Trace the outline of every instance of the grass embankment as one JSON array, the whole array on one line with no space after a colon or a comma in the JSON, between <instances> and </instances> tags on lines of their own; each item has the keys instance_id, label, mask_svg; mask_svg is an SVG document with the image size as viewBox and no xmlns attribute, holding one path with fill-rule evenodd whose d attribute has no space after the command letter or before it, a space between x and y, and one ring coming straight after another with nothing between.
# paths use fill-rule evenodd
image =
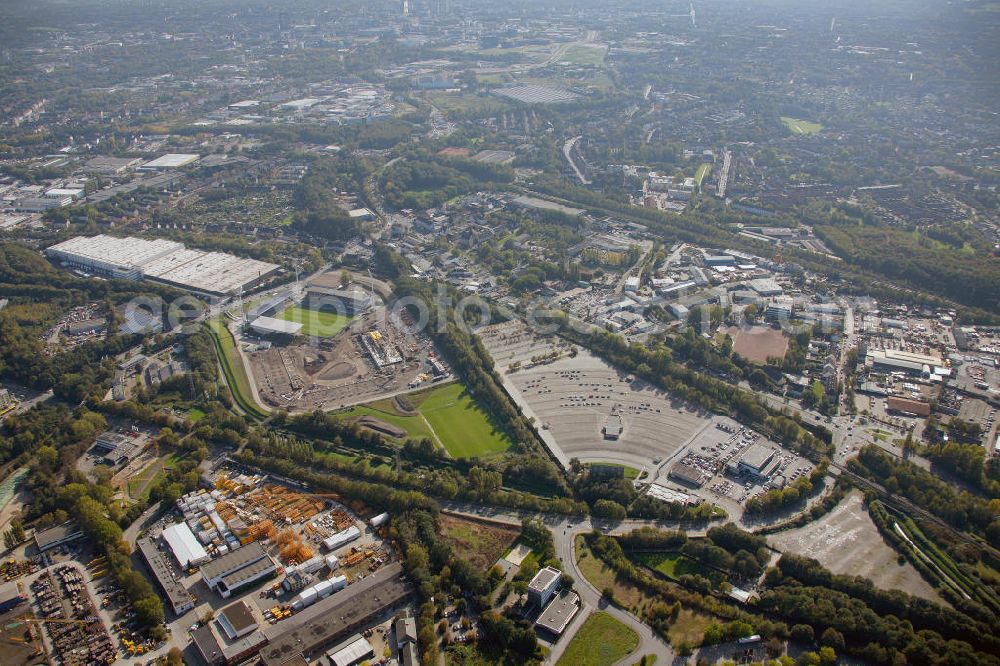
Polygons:
<instances>
[{"instance_id":1,"label":"grass embankment","mask_svg":"<svg viewBox=\"0 0 1000 666\"><path fill-rule=\"evenodd\" d=\"M493 456L505 451L512 445L509 437L492 422L488 413L468 392L462 384L456 382L423 390L405 396L405 400L413 406L415 413L407 414L399 411L391 400L383 400L345 410L339 414L348 418L368 415L405 430L410 438L417 439L428 438L445 448L453 458L463 457L472 458Z\"/></svg>"},{"instance_id":2,"label":"grass embankment","mask_svg":"<svg viewBox=\"0 0 1000 666\"><path fill-rule=\"evenodd\" d=\"M697 187L700 189L702 185L703 180L710 171L711 167L711 163L704 163L699 166L696 172L694 179Z\"/></svg>"},{"instance_id":3,"label":"grass embankment","mask_svg":"<svg viewBox=\"0 0 1000 666\"><path fill-rule=\"evenodd\" d=\"M561 666L610 666L634 651L639 646L639 638L635 631L605 612L596 612L589 617L574 637L557 663Z\"/></svg>"},{"instance_id":4,"label":"grass embankment","mask_svg":"<svg viewBox=\"0 0 1000 666\"><path fill-rule=\"evenodd\" d=\"M869 504L869 514L879 530L896 549L902 552L924 578L938 589L946 599L950 595L976 601L990 609L995 613L1000 612L1000 600L992 588L964 570L946 553L939 548L917 525L909 516L888 508L882 502L875 500ZM987 566L981 562L979 566Z\"/></svg>"},{"instance_id":5,"label":"grass embankment","mask_svg":"<svg viewBox=\"0 0 1000 666\"><path fill-rule=\"evenodd\" d=\"M236 347L235 339L222 319L216 318L205 322L213 338L224 376L232 393L234 402L250 417L263 420L268 417L268 412L254 401L250 381Z\"/></svg>"}]
</instances>

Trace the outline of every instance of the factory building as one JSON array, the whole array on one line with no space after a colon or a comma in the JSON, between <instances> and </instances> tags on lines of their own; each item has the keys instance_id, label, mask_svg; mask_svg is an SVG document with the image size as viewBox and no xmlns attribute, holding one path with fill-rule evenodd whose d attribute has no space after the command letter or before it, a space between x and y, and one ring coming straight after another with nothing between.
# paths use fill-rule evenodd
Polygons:
<instances>
[{"instance_id":1,"label":"factory building","mask_svg":"<svg viewBox=\"0 0 1000 666\"><path fill-rule=\"evenodd\" d=\"M187 524L180 522L164 529L161 535L167 546L182 569L199 566L210 561L210 557Z\"/></svg>"},{"instance_id":2,"label":"factory building","mask_svg":"<svg viewBox=\"0 0 1000 666\"><path fill-rule=\"evenodd\" d=\"M355 635L331 649L327 652L327 656L332 666L351 666L374 659L374 650L368 641L360 635Z\"/></svg>"},{"instance_id":3,"label":"factory building","mask_svg":"<svg viewBox=\"0 0 1000 666\"><path fill-rule=\"evenodd\" d=\"M175 154L169 153L146 163L140 166L138 170L153 171L159 171L179 168L194 163L199 159L199 155L195 154Z\"/></svg>"},{"instance_id":4,"label":"factory building","mask_svg":"<svg viewBox=\"0 0 1000 666\"><path fill-rule=\"evenodd\" d=\"M323 540L323 547L328 551L334 551L355 540L361 536L361 531L354 525Z\"/></svg>"},{"instance_id":5,"label":"factory building","mask_svg":"<svg viewBox=\"0 0 1000 666\"><path fill-rule=\"evenodd\" d=\"M267 643L265 636L257 627L257 623L251 616L249 620L252 624L246 625L248 619L231 606L221 612L218 620L198 628L191 634L192 642L205 663L211 666L229 666L243 662L259 652ZM227 630L239 626L245 631L248 626L251 630L235 638L230 638Z\"/></svg>"},{"instance_id":6,"label":"factory building","mask_svg":"<svg viewBox=\"0 0 1000 666\"><path fill-rule=\"evenodd\" d=\"M163 239L149 240L130 238L117 238L101 234L93 237L75 237L47 248L46 254L66 266L113 278L139 280L143 275L141 267L148 263L183 249L183 243Z\"/></svg>"},{"instance_id":7,"label":"factory building","mask_svg":"<svg viewBox=\"0 0 1000 666\"><path fill-rule=\"evenodd\" d=\"M0 585L0 613L4 613L29 600L24 589L23 584L17 581L10 581Z\"/></svg>"},{"instance_id":8,"label":"factory building","mask_svg":"<svg viewBox=\"0 0 1000 666\"><path fill-rule=\"evenodd\" d=\"M893 371L900 371L915 375L921 375L929 377L935 368L943 364L941 357L898 350L873 350L867 353L867 357L875 368Z\"/></svg>"},{"instance_id":9,"label":"factory building","mask_svg":"<svg viewBox=\"0 0 1000 666\"><path fill-rule=\"evenodd\" d=\"M64 266L92 274L119 279L145 279L212 296L229 296L258 285L279 269L279 265L222 253L188 249L181 243L164 239L150 240L130 237L120 238L104 235L75 237L47 248L46 255Z\"/></svg>"},{"instance_id":10,"label":"factory building","mask_svg":"<svg viewBox=\"0 0 1000 666\"><path fill-rule=\"evenodd\" d=\"M415 591L402 575L402 566L394 562L365 578L354 583L343 592L318 602L287 620L263 630L269 644L261 650L261 666L284 666L299 656L319 656L317 652L335 644L339 640L363 629L375 618L407 601Z\"/></svg>"},{"instance_id":11,"label":"factory building","mask_svg":"<svg viewBox=\"0 0 1000 666\"><path fill-rule=\"evenodd\" d=\"M195 604L193 598L175 575L163 553L159 550L155 541L151 537L138 540L137 547L150 572L174 613L179 616L194 608Z\"/></svg>"},{"instance_id":12,"label":"factory building","mask_svg":"<svg viewBox=\"0 0 1000 666\"><path fill-rule=\"evenodd\" d=\"M277 567L264 548L259 542L253 542L201 566L201 570L205 584L226 599L234 592L277 573Z\"/></svg>"},{"instance_id":13,"label":"factory building","mask_svg":"<svg viewBox=\"0 0 1000 666\"><path fill-rule=\"evenodd\" d=\"M48 550L65 544L81 538L84 536L82 531L76 523L72 521L68 521L59 525L35 533L35 542L39 552L44 552Z\"/></svg>"},{"instance_id":14,"label":"factory building","mask_svg":"<svg viewBox=\"0 0 1000 666\"><path fill-rule=\"evenodd\" d=\"M219 626L229 640L235 640L255 631L258 625L250 609L244 601L239 601L223 609L220 613L217 620Z\"/></svg>"}]
</instances>

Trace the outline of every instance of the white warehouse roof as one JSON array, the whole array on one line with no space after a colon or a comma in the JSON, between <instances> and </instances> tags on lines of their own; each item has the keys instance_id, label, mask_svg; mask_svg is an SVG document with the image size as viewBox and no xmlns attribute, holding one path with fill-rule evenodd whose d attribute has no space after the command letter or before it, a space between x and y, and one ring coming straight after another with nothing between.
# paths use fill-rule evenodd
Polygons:
<instances>
[{"instance_id":1,"label":"white warehouse roof","mask_svg":"<svg viewBox=\"0 0 1000 666\"><path fill-rule=\"evenodd\" d=\"M373 648L364 637L359 637L337 651L331 650L327 655L331 662L335 666L350 666L359 662L369 657L373 652Z\"/></svg>"},{"instance_id":2,"label":"white warehouse roof","mask_svg":"<svg viewBox=\"0 0 1000 666\"><path fill-rule=\"evenodd\" d=\"M112 272L126 272L139 269L146 264L184 248L183 243L162 239L148 240L129 237L121 238L100 234L92 237L78 236L46 248L46 253L60 260L89 265L96 269Z\"/></svg>"},{"instance_id":3,"label":"white warehouse roof","mask_svg":"<svg viewBox=\"0 0 1000 666\"><path fill-rule=\"evenodd\" d=\"M278 269L278 265L228 254L190 249L184 249L161 258L146 265L143 271L146 277L185 288L203 292L221 294L232 294L245 285L253 283Z\"/></svg>"},{"instance_id":4,"label":"white warehouse roof","mask_svg":"<svg viewBox=\"0 0 1000 666\"><path fill-rule=\"evenodd\" d=\"M199 154L166 154L162 156L144 164L139 168L144 169L167 169L178 168L199 160Z\"/></svg>"},{"instance_id":5,"label":"white warehouse roof","mask_svg":"<svg viewBox=\"0 0 1000 666\"><path fill-rule=\"evenodd\" d=\"M101 234L91 237L76 237L47 248L46 254L65 263L82 266L88 270L131 279L147 278L183 288L210 294L235 294L241 287L246 288L257 283L263 278L278 270L279 265L223 253L186 249L182 243L163 239L120 238Z\"/></svg>"},{"instance_id":6,"label":"white warehouse roof","mask_svg":"<svg viewBox=\"0 0 1000 666\"><path fill-rule=\"evenodd\" d=\"M171 526L163 530L162 537L183 569L207 562L211 559L186 523L181 522Z\"/></svg>"}]
</instances>

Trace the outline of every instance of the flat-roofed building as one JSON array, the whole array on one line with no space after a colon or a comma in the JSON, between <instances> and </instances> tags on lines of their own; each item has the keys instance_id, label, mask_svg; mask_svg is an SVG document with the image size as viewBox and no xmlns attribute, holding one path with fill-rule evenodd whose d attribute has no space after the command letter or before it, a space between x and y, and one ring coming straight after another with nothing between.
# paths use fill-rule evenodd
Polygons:
<instances>
[{"instance_id":1,"label":"flat-roofed building","mask_svg":"<svg viewBox=\"0 0 1000 666\"><path fill-rule=\"evenodd\" d=\"M580 609L580 598L576 593L570 590L565 590L550 601L536 621L535 625L536 629L542 630L557 637L561 635Z\"/></svg>"},{"instance_id":2,"label":"flat-roofed building","mask_svg":"<svg viewBox=\"0 0 1000 666\"><path fill-rule=\"evenodd\" d=\"M939 356L890 349L888 350L872 350L868 352L867 356L875 367L917 375L922 374L929 375L935 367L943 365L943 359Z\"/></svg>"},{"instance_id":3,"label":"flat-roofed building","mask_svg":"<svg viewBox=\"0 0 1000 666\"><path fill-rule=\"evenodd\" d=\"M374 659L374 651L370 643L363 637L359 635L355 635L331 649L327 653L331 666L353 666L369 659Z\"/></svg>"},{"instance_id":4,"label":"flat-roofed building","mask_svg":"<svg viewBox=\"0 0 1000 666\"><path fill-rule=\"evenodd\" d=\"M24 583L17 581L10 581L0 585L0 613L3 613L21 604L26 602L28 598L24 588Z\"/></svg>"},{"instance_id":5,"label":"flat-roofed building","mask_svg":"<svg viewBox=\"0 0 1000 666\"><path fill-rule=\"evenodd\" d=\"M670 478L695 487L701 487L710 477L704 472L696 467L683 462L677 462L670 470L668 474Z\"/></svg>"},{"instance_id":6,"label":"flat-roofed building","mask_svg":"<svg viewBox=\"0 0 1000 666\"><path fill-rule=\"evenodd\" d=\"M196 162L199 158L199 154L180 154L168 153L146 163L139 167L140 170L148 170L155 171L179 168Z\"/></svg>"},{"instance_id":7,"label":"flat-roofed building","mask_svg":"<svg viewBox=\"0 0 1000 666\"><path fill-rule=\"evenodd\" d=\"M275 264L218 252L208 252L191 249L183 249L143 265L143 274L147 279L190 290L212 295L234 295L241 290L248 290L262 282L281 267Z\"/></svg>"},{"instance_id":8,"label":"flat-roofed building","mask_svg":"<svg viewBox=\"0 0 1000 666\"><path fill-rule=\"evenodd\" d=\"M740 458L737 468L740 473L748 474L756 480L765 482L773 474L780 461L776 459L776 452L763 444L755 443L748 447Z\"/></svg>"},{"instance_id":9,"label":"flat-roofed building","mask_svg":"<svg viewBox=\"0 0 1000 666\"><path fill-rule=\"evenodd\" d=\"M563 572L553 567L545 567L537 572L528 585L528 602L535 605L543 609L555 593L558 587Z\"/></svg>"},{"instance_id":10,"label":"flat-roofed building","mask_svg":"<svg viewBox=\"0 0 1000 666\"><path fill-rule=\"evenodd\" d=\"M281 666L298 657L317 657L319 652L347 636L361 630L376 617L406 602L414 592L412 586L403 578L401 564L393 563L348 587L345 591L320 601L289 619L263 630L269 642L261 652L261 662L263 666Z\"/></svg>"},{"instance_id":11,"label":"flat-roofed building","mask_svg":"<svg viewBox=\"0 0 1000 666\"><path fill-rule=\"evenodd\" d=\"M235 640L253 632L257 629L258 623L248 605L243 601L239 601L223 609L216 620L226 637L230 640Z\"/></svg>"},{"instance_id":12,"label":"flat-roofed building","mask_svg":"<svg viewBox=\"0 0 1000 666\"><path fill-rule=\"evenodd\" d=\"M256 630L234 640L228 640L219 632L218 623L210 623L195 630L191 635L195 647L202 658L208 666L229 666L245 661L259 652L268 642L262 631Z\"/></svg>"},{"instance_id":13,"label":"flat-roofed building","mask_svg":"<svg viewBox=\"0 0 1000 666\"><path fill-rule=\"evenodd\" d=\"M211 557L207 553L190 528L184 521L170 526L162 531L161 536L182 569L199 566L210 561Z\"/></svg>"},{"instance_id":14,"label":"flat-roofed building","mask_svg":"<svg viewBox=\"0 0 1000 666\"><path fill-rule=\"evenodd\" d=\"M82 531L74 521L68 521L59 525L35 533L35 542L39 552L44 552L48 550L81 538L84 536Z\"/></svg>"},{"instance_id":15,"label":"flat-roofed building","mask_svg":"<svg viewBox=\"0 0 1000 666\"><path fill-rule=\"evenodd\" d=\"M623 432L623 424L620 415L616 414L611 414L607 419L603 431L603 435L605 439L612 440L618 440Z\"/></svg>"},{"instance_id":16,"label":"flat-roofed building","mask_svg":"<svg viewBox=\"0 0 1000 666\"><path fill-rule=\"evenodd\" d=\"M259 284L280 268L277 264L216 252L186 249L182 243L161 239L120 238L104 235L89 237L78 236L45 249L47 255L65 266L104 276L121 279L146 279L213 296L233 295L242 289L247 290Z\"/></svg>"},{"instance_id":17,"label":"flat-roofed building","mask_svg":"<svg viewBox=\"0 0 1000 666\"><path fill-rule=\"evenodd\" d=\"M140 279L143 275L142 268L145 264L183 249L183 244L165 239L148 240L135 238L119 238L101 234L91 237L78 236L49 247L45 250L47 255L65 265L113 278L128 279Z\"/></svg>"},{"instance_id":18,"label":"flat-roofed building","mask_svg":"<svg viewBox=\"0 0 1000 666\"><path fill-rule=\"evenodd\" d=\"M296 336L302 333L303 323L296 322L264 316L260 316L251 321L250 328L259 335L266 336Z\"/></svg>"},{"instance_id":19,"label":"flat-roofed building","mask_svg":"<svg viewBox=\"0 0 1000 666\"><path fill-rule=\"evenodd\" d=\"M181 582L168 563L164 553L159 549L155 541L151 538L143 538L138 540L137 547L159 588L167 600L168 604L176 615L181 615L194 608L194 599Z\"/></svg>"},{"instance_id":20,"label":"flat-roofed building","mask_svg":"<svg viewBox=\"0 0 1000 666\"><path fill-rule=\"evenodd\" d=\"M94 174L117 176L115 175L121 175L141 164L142 160L138 158L121 157L99 156L91 159L86 162L84 166L84 171Z\"/></svg>"},{"instance_id":21,"label":"flat-roofed building","mask_svg":"<svg viewBox=\"0 0 1000 666\"><path fill-rule=\"evenodd\" d=\"M233 592L277 573L277 566L260 543L253 542L201 566L201 570L205 583L224 598L229 598Z\"/></svg>"}]
</instances>

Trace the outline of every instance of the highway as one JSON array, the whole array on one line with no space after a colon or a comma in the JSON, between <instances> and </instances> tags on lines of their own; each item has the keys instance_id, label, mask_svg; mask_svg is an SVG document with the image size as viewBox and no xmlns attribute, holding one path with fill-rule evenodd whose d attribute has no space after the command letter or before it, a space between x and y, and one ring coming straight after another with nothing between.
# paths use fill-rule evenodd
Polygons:
<instances>
[{"instance_id":1,"label":"highway","mask_svg":"<svg viewBox=\"0 0 1000 666\"><path fill-rule=\"evenodd\" d=\"M582 136L577 136L570 139L565 142L562 149L565 157L577 177L583 185L588 185L592 183L585 175L578 166L572 155L572 152L582 138Z\"/></svg>"},{"instance_id":2,"label":"highway","mask_svg":"<svg viewBox=\"0 0 1000 666\"><path fill-rule=\"evenodd\" d=\"M728 183L732 158L732 153L728 150L724 150L723 165L720 174L717 189L717 197L724 200Z\"/></svg>"}]
</instances>

